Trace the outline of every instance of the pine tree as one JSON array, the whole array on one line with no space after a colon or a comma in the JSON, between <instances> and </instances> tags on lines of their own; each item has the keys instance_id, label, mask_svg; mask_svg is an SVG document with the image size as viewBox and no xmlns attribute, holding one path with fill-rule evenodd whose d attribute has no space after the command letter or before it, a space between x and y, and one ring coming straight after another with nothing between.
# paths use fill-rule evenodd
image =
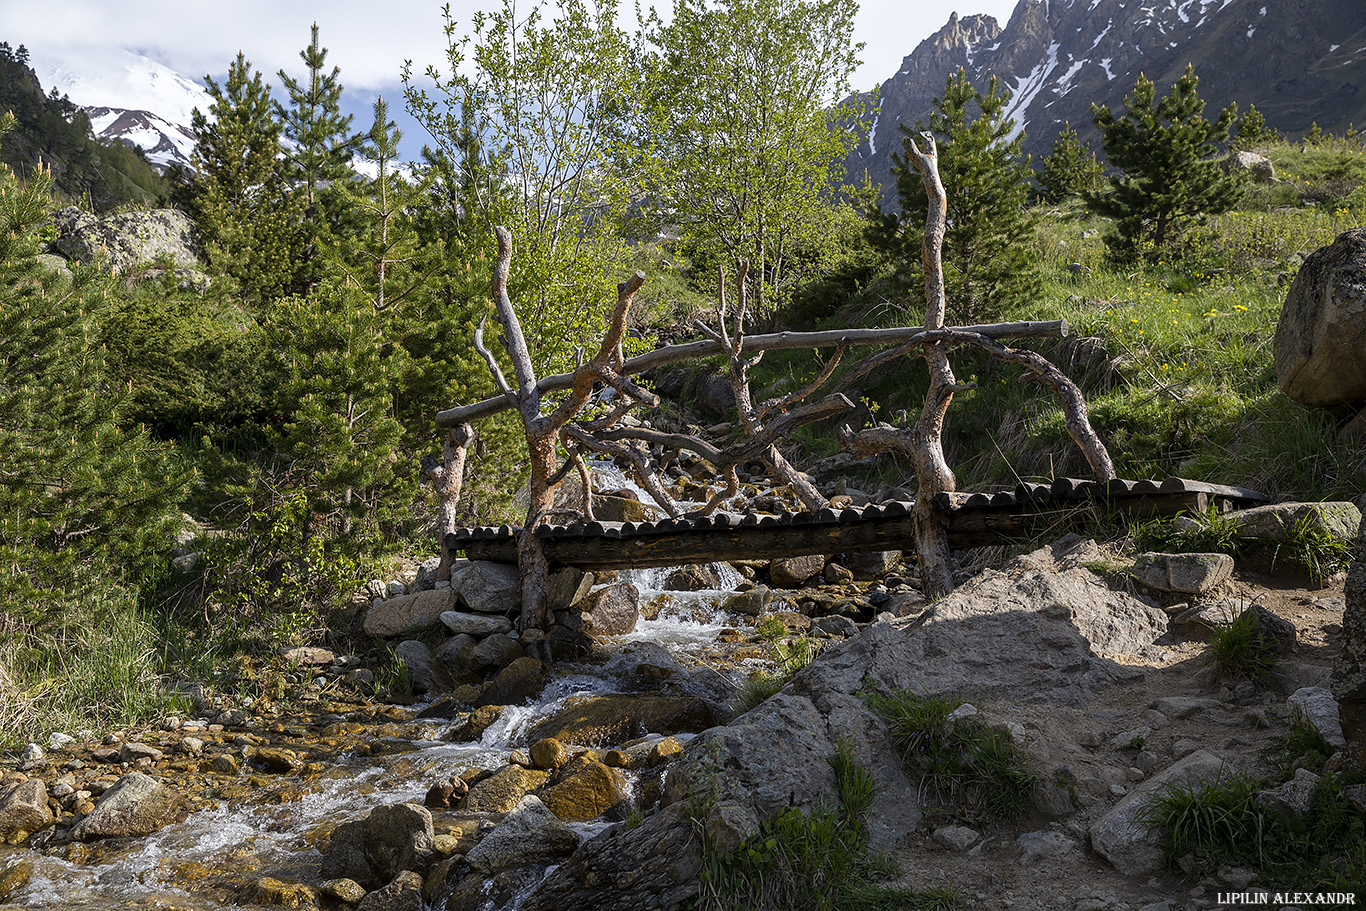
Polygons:
<instances>
[{"instance_id":1,"label":"pine tree","mask_svg":"<svg viewBox=\"0 0 1366 911\"><path fill-rule=\"evenodd\" d=\"M1268 126L1263 115L1258 111L1254 105L1249 105L1248 110L1237 120L1237 126L1231 148L1242 150L1248 150L1275 141L1280 137L1275 129Z\"/></svg>"},{"instance_id":2,"label":"pine tree","mask_svg":"<svg viewBox=\"0 0 1366 911\"><path fill-rule=\"evenodd\" d=\"M1043 159L1038 178L1041 188L1040 199L1048 203L1056 204L1068 199L1083 197L1086 193L1098 191L1103 184L1103 169L1094 152L1082 144L1076 131L1067 123L1059 134L1047 156Z\"/></svg>"},{"instance_id":3,"label":"pine tree","mask_svg":"<svg viewBox=\"0 0 1366 911\"><path fill-rule=\"evenodd\" d=\"M295 270L295 254L298 248L298 214L286 190L280 163L280 126L273 119L269 87L239 51L222 86L206 75L206 85L212 100L208 113L193 111L191 130L197 142L191 163L196 173L185 193L178 194L193 212L211 268L237 281L242 299L259 306L282 295Z\"/></svg>"},{"instance_id":4,"label":"pine tree","mask_svg":"<svg viewBox=\"0 0 1366 911\"><path fill-rule=\"evenodd\" d=\"M0 497L0 612L59 623L78 622L83 618L64 614L67 607L102 587L136 582L153 571L168 542L188 478L171 470L170 448L153 442L142 429L122 426L124 391L108 375L98 332L114 288L109 276L94 268L78 268L72 280L61 279L38 263L39 233L52 208L50 172L38 169L22 184L8 167L0 164L0 339ZM0 138L13 126L14 118L0 118Z\"/></svg>"},{"instance_id":5,"label":"pine tree","mask_svg":"<svg viewBox=\"0 0 1366 911\"><path fill-rule=\"evenodd\" d=\"M1105 238L1110 255L1119 262L1130 262L1144 255L1157 255L1177 239L1186 225L1204 214L1220 214L1236 205L1242 191L1241 175L1225 173L1214 160L1220 142L1227 142L1236 113L1236 104L1225 108L1214 123L1202 117L1205 103L1197 94L1198 79L1190 65L1161 102L1155 102L1155 84L1141 75L1125 102L1125 113L1117 118L1106 106L1092 105L1093 119L1102 132L1104 149L1109 165L1123 172L1110 178L1108 190L1087 195L1088 206L1097 213L1115 219L1115 231Z\"/></svg>"},{"instance_id":6,"label":"pine tree","mask_svg":"<svg viewBox=\"0 0 1366 911\"><path fill-rule=\"evenodd\" d=\"M1012 95L992 76L985 95L976 90L962 69L948 78L943 98L936 98L928 127L937 135L939 170L947 193L948 221L943 249L946 289L950 310L956 319L967 322L994 315L1005 305L1030 299L1041 286L1037 263L1030 250L1036 220L1027 210L1032 172L1021 149L1024 136L1004 114ZM927 200L920 175L899 153L893 156L901 213L884 213L875 203L869 211L869 240L918 274ZM914 135L904 124L899 127L905 135Z\"/></svg>"},{"instance_id":7,"label":"pine tree","mask_svg":"<svg viewBox=\"0 0 1366 911\"><path fill-rule=\"evenodd\" d=\"M374 104L374 121L360 149L361 157L370 164L376 175L372 180L350 182L344 189L343 203L357 215L358 232L349 242L331 247L330 256L349 282L362 290L376 311L385 311L399 304L416 290L420 274L414 271L418 243L411 214L426 198L426 186L405 180L397 167L401 133L389 117L387 102L381 96Z\"/></svg>"},{"instance_id":8,"label":"pine tree","mask_svg":"<svg viewBox=\"0 0 1366 911\"><path fill-rule=\"evenodd\" d=\"M308 73L303 82L288 75L283 69L278 72L289 98L289 107L274 102L275 115L281 126L285 149L284 179L299 196L304 219L296 274L289 290L304 294L322 278L323 264L319 258L321 245L325 245L333 235L349 233L353 226L347 224L349 212L342 184L354 176L351 161L362 136L350 132L352 116L341 114L340 101L342 90L337 66L324 72L327 49L319 46L319 25L312 24L310 45L299 53Z\"/></svg>"}]
</instances>

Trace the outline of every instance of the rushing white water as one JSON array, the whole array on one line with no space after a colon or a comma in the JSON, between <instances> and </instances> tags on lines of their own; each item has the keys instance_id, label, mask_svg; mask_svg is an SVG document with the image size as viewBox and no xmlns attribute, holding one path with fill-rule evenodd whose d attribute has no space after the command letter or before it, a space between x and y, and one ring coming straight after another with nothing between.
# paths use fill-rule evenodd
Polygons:
<instances>
[{"instance_id":1,"label":"rushing white water","mask_svg":"<svg viewBox=\"0 0 1366 911\"><path fill-rule=\"evenodd\" d=\"M205 896L202 883L218 873L244 873L247 880L271 875L284 881L314 881L321 856L316 846L323 831L383 804L422 799L430 785L470 767L493 769L503 765L512 746L525 743L526 732L539 719L575 697L623 692L627 681L613 672L606 666L578 665L556 676L533 705L508 707L477 743L453 743L443 739L453 722L439 719L402 725L405 737L380 756L347 756L314 781L283 776L245 800L204 810L145 839L130 840L124 848L108 844L95 845L88 854L27 851L0 852L0 879L13 864L31 863L29 882L8 897L10 905L42 909L185 908L197 911L230 907ZM698 592L664 591L669 570L634 570L620 575L640 588L642 605L662 598L656 619L640 621L636 630L610 646L624 651L648 642L662 647L686 663L714 642L719 631L741 621L721 611L719 604L742 580L727 564L710 567L720 581L717 588ZM602 828L602 824L580 824L575 827L585 839Z\"/></svg>"}]
</instances>

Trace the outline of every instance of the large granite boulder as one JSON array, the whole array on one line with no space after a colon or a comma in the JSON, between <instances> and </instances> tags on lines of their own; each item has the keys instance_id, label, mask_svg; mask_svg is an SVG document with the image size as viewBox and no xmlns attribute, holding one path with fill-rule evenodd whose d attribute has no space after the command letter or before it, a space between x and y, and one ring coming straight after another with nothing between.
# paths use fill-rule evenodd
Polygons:
<instances>
[{"instance_id":1,"label":"large granite boulder","mask_svg":"<svg viewBox=\"0 0 1366 911\"><path fill-rule=\"evenodd\" d=\"M1312 253L1299 270L1284 303L1273 346L1278 383L1287 396L1309 406L1332 406L1366 401L1366 371L1360 368L1366 357L1366 228L1358 227L1341 234L1333 243Z\"/></svg>"},{"instance_id":2,"label":"large granite boulder","mask_svg":"<svg viewBox=\"0 0 1366 911\"><path fill-rule=\"evenodd\" d=\"M1236 528L1238 536L1266 543L1284 543L1292 540L1297 530L1316 536L1328 535L1343 540L1351 540L1362 518L1362 512L1355 504L1345 501L1327 501L1323 502L1290 502L1266 505L1232 512L1225 515L1222 521Z\"/></svg>"},{"instance_id":3,"label":"large granite boulder","mask_svg":"<svg viewBox=\"0 0 1366 911\"><path fill-rule=\"evenodd\" d=\"M532 864L548 863L569 854L579 846L579 837L535 796L526 796L517 802L493 831L468 852L466 859L472 869L479 873L488 874Z\"/></svg>"},{"instance_id":4,"label":"large granite boulder","mask_svg":"<svg viewBox=\"0 0 1366 911\"><path fill-rule=\"evenodd\" d=\"M450 587L423 591L381 600L375 600L367 612L363 625L364 632L369 636L386 637L419 631L439 624L442 613L454 610L455 604L454 592Z\"/></svg>"},{"instance_id":5,"label":"large granite boulder","mask_svg":"<svg viewBox=\"0 0 1366 911\"><path fill-rule=\"evenodd\" d=\"M131 212L96 218L70 206L53 217L59 234L50 246L69 259L84 262L105 260L116 273L123 274L133 267L163 260L188 269L197 269L199 265L198 244L192 219L179 210L165 209Z\"/></svg>"},{"instance_id":6,"label":"large granite boulder","mask_svg":"<svg viewBox=\"0 0 1366 911\"><path fill-rule=\"evenodd\" d=\"M517 566L486 561L471 561L463 568L452 573L451 586L460 602L477 614L504 614L518 610L520 606L520 574Z\"/></svg>"},{"instance_id":7,"label":"large granite boulder","mask_svg":"<svg viewBox=\"0 0 1366 911\"><path fill-rule=\"evenodd\" d=\"M1145 782L1089 827L1092 849L1108 860L1120 873L1131 876L1153 873L1163 868L1166 859L1161 846L1161 832L1147 824L1148 808L1156 797L1169 789L1200 786L1233 774L1221 758L1203 750L1197 750Z\"/></svg>"}]
</instances>

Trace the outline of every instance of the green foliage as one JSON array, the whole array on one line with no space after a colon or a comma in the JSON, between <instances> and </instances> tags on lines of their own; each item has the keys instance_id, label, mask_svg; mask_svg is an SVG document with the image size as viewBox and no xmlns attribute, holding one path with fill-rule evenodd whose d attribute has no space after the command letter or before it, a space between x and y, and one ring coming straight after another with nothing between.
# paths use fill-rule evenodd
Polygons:
<instances>
[{"instance_id":1,"label":"green foliage","mask_svg":"<svg viewBox=\"0 0 1366 911\"><path fill-rule=\"evenodd\" d=\"M1250 150L1279 139L1279 135L1275 129L1268 126L1263 115L1252 104L1238 120L1230 148L1238 150Z\"/></svg>"},{"instance_id":2,"label":"green foliage","mask_svg":"<svg viewBox=\"0 0 1366 911\"><path fill-rule=\"evenodd\" d=\"M1037 178L1041 188L1040 199L1047 203L1056 204L1072 198L1081 198L1100 189L1103 183L1103 167L1092 150L1082 144L1076 131L1067 123L1059 134L1048 155L1043 158Z\"/></svg>"},{"instance_id":3,"label":"green foliage","mask_svg":"<svg viewBox=\"0 0 1366 911\"><path fill-rule=\"evenodd\" d=\"M1212 631L1207 650L1214 667L1221 677L1229 679L1246 679L1259 684L1269 681L1278 657L1278 650L1275 640L1256 621L1256 614L1251 610L1244 610L1231 620Z\"/></svg>"},{"instance_id":4,"label":"green foliage","mask_svg":"<svg viewBox=\"0 0 1366 911\"><path fill-rule=\"evenodd\" d=\"M506 225L512 236L514 254L509 286L538 373L570 367L575 350L596 339L616 297L615 263L623 259L623 244L617 228L635 186L625 183L612 165L612 119L628 106L633 77L626 67L627 41L608 6L594 10L581 0L560 4L555 20L543 24L540 8L520 16L512 0L497 11L473 16L473 34L461 37L447 9L448 73L429 65L425 75L435 84L434 97L413 83L410 62L404 69L407 108L437 141L444 166L453 169L484 249L491 249L494 225Z\"/></svg>"},{"instance_id":5,"label":"green foliage","mask_svg":"<svg viewBox=\"0 0 1366 911\"><path fill-rule=\"evenodd\" d=\"M350 132L352 116L341 114L339 68L324 72L327 49L320 47L317 23L312 24L310 45L299 53L308 73L303 83L281 70L279 74L289 99L289 107L273 102L274 115L280 126L284 152L283 179L297 197L303 216L294 273L286 290L304 294L321 282L325 268L319 249L336 235L346 235L352 226L354 211L345 192L345 183L354 176L350 161L362 137Z\"/></svg>"},{"instance_id":6,"label":"green foliage","mask_svg":"<svg viewBox=\"0 0 1366 911\"><path fill-rule=\"evenodd\" d=\"M983 816L1013 820L1025 811L1035 778L1008 732L994 730L972 715L951 720L950 715L962 702L950 696L920 695L904 691L888 696L865 694L868 705L888 722L891 739L897 747L909 772L920 775L927 787L969 819Z\"/></svg>"},{"instance_id":7,"label":"green foliage","mask_svg":"<svg viewBox=\"0 0 1366 911\"><path fill-rule=\"evenodd\" d=\"M80 268L68 282L45 270L37 261L38 237L51 206L52 178L38 170L22 185L8 167L0 164L0 336L6 340L0 356L0 561L7 569L0 577L0 674L14 685L17 702L6 718L4 737L48 723L39 712L63 719L72 708L105 702L107 711L123 719L153 698L147 686L152 666L144 655L108 645L107 636L138 632L129 642L147 642L136 608L138 587L154 580L180 519L177 508L190 476L176 467L170 449L120 422L127 404L122 387L112 382L100 341L100 323L109 311L115 286L97 270ZM95 657L70 653L72 642L105 650ZM14 117L0 118L0 140L13 128Z\"/></svg>"},{"instance_id":8,"label":"green foliage","mask_svg":"<svg viewBox=\"0 0 1366 911\"><path fill-rule=\"evenodd\" d=\"M1027 209L1032 173L1021 149L1024 134L1014 134L1014 121L1004 116L1012 95L993 76L984 95L972 85L963 69L948 78L943 97L936 98L928 127L937 137L939 171L947 196L947 223L942 251L947 303L951 321L967 323L996 316L1006 306L1036 299L1041 284L1032 242L1037 218ZM920 263L928 198L920 174L905 156L893 155L893 172L897 181L900 213L885 213L876 204L868 210L870 240L908 271L910 287L921 287ZM909 138L915 134L903 124L898 127Z\"/></svg>"},{"instance_id":9,"label":"green foliage","mask_svg":"<svg viewBox=\"0 0 1366 911\"><path fill-rule=\"evenodd\" d=\"M1204 103L1197 94L1198 79L1190 65L1166 97L1155 103L1155 85L1141 75L1125 102L1125 113L1117 118L1106 106L1092 105L1093 119L1101 131L1108 165L1123 172L1111 177L1108 191L1087 195L1088 205L1096 212L1116 219L1115 232L1105 239L1111 254L1117 262L1131 262L1142 256L1155 257L1176 241L1190 222L1205 214L1217 214L1233 208L1242 193L1242 179L1236 174L1224 174L1213 159L1220 142L1227 142L1237 105L1228 106L1213 124L1203 118Z\"/></svg>"},{"instance_id":10,"label":"green foliage","mask_svg":"<svg viewBox=\"0 0 1366 911\"><path fill-rule=\"evenodd\" d=\"M742 714L754 708L782 689L796 673L812 663L819 652L816 641L805 636L789 640L779 640L787 631L786 626L777 617L769 617L756 628L756 634L771 641L774 671L757 670L751 673L733 700L731 707L736 714Z\"/></svg>"},{"instance_id":11,"label":"green foliage","mask_svg":"<svg viewBox=\"0 0 1366 911\"><path fill-rule=\"evenodd\" d=\"M302 214L295 199L285 191L280 142L281 127L272 117L273 106L268 85L240 51L222 85L206 76L206 85L212 101L207 114L195 109L190 129L196 141L192 164L196 174L179 191L179 200L194 216L210 267L237 283L243 301L259 307L280 296L292 280L300 245L298 232Z\"/></svg>"},{"instance_id":12,"label":"green foliage","mask_svg":"<svg viewBox=\"0 0 1366 911\"><path fill-rule=\"evenodd\" d=\"M1245 775L1230 772L1204 784L1186 783L1168 788L1146 806L1141 822L1162 832L1164 848L1173 862L1180 862L1193 873L1206 873L1224 865L1253 866L1267 883L1295 883L1295 888L1307 891L1345 890L1358 891L1366 886L1366 821L1342 793L1345 780L1332 772L1321 777L1314 805L1306 820L1292 820L1258 806L1254 798L1265 783Z\"/></svg>"},{"instance_id":13,"label":"green foliage","mask_svg":"<svg viewBox=\"0 0 1366 911\"><path fill-rule=\"evenodd\" d=\"M855 5L851 0L724 0L716 5L694 0L675 0L667 25L653 11L641 24L641 38L651 46L638 62L644 71L645 91L638 134L627 137L620 152L629 170L641 170L645 190L655 209L654 224L675 225L695 259L729 268L742 259L751 263L753 310L763 314L783 302L799 278L824 257L826 226L840 163L853 143L853 133L844 126L852 110L829 108L828 99L848 97L860 46L852 42ZM706 287L714 287L715 271L703 269L700 274Z\"/></svg>"},{"instance_id":14,"label":"green foliage","mask_svg":"<svg viewBox=\"0 0 1366 911\"><path fill-rule=\"evenodd\" d=\"M871 774L855 760L851 746L842 741L831 758L842 805L837 809L817 808L808 813L791 806L761 825L760 831L729 854L722 854L704 840L704 863L695 910L702 911L822 911L911 909L915 911L948 911L957 904L955 895L945 890L917 890L878 882L897 873L895 865L870 853L863 821L876 793Z\"/></svg>"},{"instance_id":15,"label":"green foliage","mask_svg":"<svg viewBox=\"0 0 1366 911\"><path fill-rule=\"evenodd\" d=\"M1319 730L1299 707L1294 706L1286 733L1276 739L1267 751L1283 781L1291 779L1297 770L1303 768L1317 774L1334 751Z\"/></svg>"}]
</instances>

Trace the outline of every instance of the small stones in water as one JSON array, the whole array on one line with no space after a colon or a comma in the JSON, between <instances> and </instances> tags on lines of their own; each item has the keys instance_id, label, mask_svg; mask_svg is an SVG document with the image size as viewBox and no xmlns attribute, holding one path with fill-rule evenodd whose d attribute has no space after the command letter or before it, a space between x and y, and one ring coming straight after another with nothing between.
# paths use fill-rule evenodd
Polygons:
<instances>
[{"instance_id":1,"label":"small stones in water","mask_svg":"<svg viewBox=\"0 0 1366 911\"><path fill-rule=\"evenodd\" d=\"M76 742L76 738L68 734L61 732L53 732L48 739L48 747L53 750L62 749L71 744Z\"/></svg>"},{"instance_id":2,"label":"small stones in water","mask_svg":"<svg viewBox=\"0 0 1366 911\"><path fill-rule=\"evenodd\" d=\"M360 902L367 894L366 890L353 880L346 878L338 878L322 883L318 890L322 896L342 902L354 904Z\"/></svg>"}]
</instances>

